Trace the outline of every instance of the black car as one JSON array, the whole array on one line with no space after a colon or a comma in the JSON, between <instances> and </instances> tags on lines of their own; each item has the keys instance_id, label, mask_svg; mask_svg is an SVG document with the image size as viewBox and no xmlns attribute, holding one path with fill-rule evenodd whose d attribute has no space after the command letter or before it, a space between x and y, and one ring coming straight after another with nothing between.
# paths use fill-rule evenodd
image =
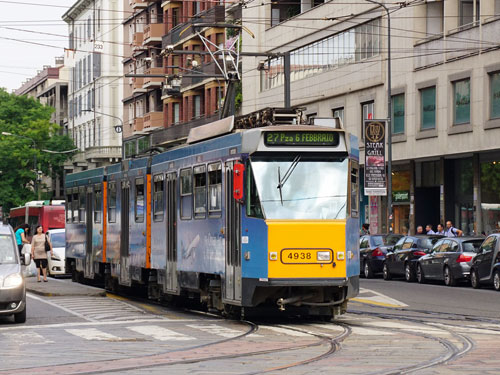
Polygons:
<instances>
[{"instance_id":1,"label":"black car","mask_svg":"<svg viewBox=\"0 0 500 375\"><path fill-rule=\"evenodd\" d=\"M365 235L360 238L360 274L365 276L367 278L372 278L376 274L382 272L383 264L387 251L393 248L393 247L402 236L398 234L374 234L372 235Z\"/></svg>"},{"instance_id":2,"label":"black car","mask_svg":"<svg viewBox=\"0 0 500 375\"><path fill-rule=\"evenodd\" d=\"M481 245L476 256L473 261L471 268L470 275L471 283L473 288L479 288L483 284L493 284L495 290L500 291L500 233L496 233L488 236Z\"/></svg>"},{"instance_id":3,"label":"black car","mask_svg":"<svg viewBox=\"0 0 500 375\"><path fill-rule=\"evenodd\" d=\"M455 237L453 238L443 238L436 242L430 251L418 260L416 277L419 283L424 283L428 280L443 280L447 286L454 286L459 281L464 280L469 278L471 265L476 254L479 248L484 241L484 237Z\"/></svg>"},{"instance_id":4,"label":"black car","mask_svg":"<svg viewBox=\"0 0 500 375\"><path fill-rule=\"evenodd\" d=\"M394 276L404 276L407 282L413 282L416 278L416 268L417 260L426 254L442 236L436 235L416 235L414 236L406 236L400 239L393 248L392 250L387 252L382 271L384 279L389 281Z\"/></svg>"}]
</instances>

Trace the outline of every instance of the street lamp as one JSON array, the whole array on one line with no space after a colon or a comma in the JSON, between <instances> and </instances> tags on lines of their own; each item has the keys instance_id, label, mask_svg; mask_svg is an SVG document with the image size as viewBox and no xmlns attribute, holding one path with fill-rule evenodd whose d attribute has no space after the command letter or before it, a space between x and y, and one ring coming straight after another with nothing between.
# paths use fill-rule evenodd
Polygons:
<instances>
[{"instance_id":1,"label":"street lamp","mask_svg":"<svg viewBox=\"0 0 500 375\"><path fill-rule=\"evenodd\" d=\"M123 136L123 132L124 126L123 121L120 117L97 111L88 109L83 109L82 112L92 112L106 116L116 119L120 121L120 125L115 125L114 128L115 132L119 134L121 133L122 149L122 159L124 159L124 153Z\"/></svg>"},{"instance_id":2,"label":"street lamp","mask_svg":"<svg viewBox=\"0 0 500 375\"><path fill-rule=\"evenodd\" d=\"M391 77L391 37L390 14L389 10L385 4L381 2L373 0L365 0L368 2L376 4L383 8L386 12L388 20L387 30L388 30L387 36L388 36L387 46L388 50L387 55L387 119L388 127L387 131L388 139L387 143L388 151L388 182L387 191L388 197L387 201L388 209L388 231L390 231L392 227L393 212L392 207L392 123L391 119L392 109Z\"/></svg>"},{"instance_id":3,"label":"street lamp","mask_svg":"<svg viewBox=\"0 0 500 375\"><path fill-rule=\"evenodd\" d=\"M5 136L11 136L24 139L30 140L32 143L33 148L34 152L34 170L36 177L35 175L34 184L34 190L37 197L38 197L38 186L37 182L39 174L38 175L37 165L36 150L36 146L35 142L32 138L15 134L8 132L2 132L1 134Z\"/></svg>"}]
</instances>

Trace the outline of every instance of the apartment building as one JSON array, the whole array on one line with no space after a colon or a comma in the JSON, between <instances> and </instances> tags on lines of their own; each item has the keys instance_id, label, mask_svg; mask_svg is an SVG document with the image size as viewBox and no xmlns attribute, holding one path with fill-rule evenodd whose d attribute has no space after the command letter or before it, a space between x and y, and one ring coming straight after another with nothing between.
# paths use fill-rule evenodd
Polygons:
<instances>
[{"instance_id":1,"label":"apartment building","mask_svg":"<svg viewBox=\"0 0 500 375\"><path fill-rule=\"evenodd\" d=\"M121 156L122 105L123 57L123 29L121 25L123 18L123 7L121 3L113 0L102 0L98 1L78 0L62 17L69 27L69 49L73 63L68 93L68 133L73 139L75 144L82 152L75 156L72 163L66 167L75 171L106 165L120 160Z\"/></svg>"},{"instance_id":2,"label":"apartment building","mask_svg":"<svg viewBox=\"0 0 500 375\"><path fill-rule=\"evenodd\" d=\"M232 17L238 7L229 2L204 0L194 1L159 1L125 0L124 8L132 13L124 22L125 48L124 71L135 76L126 78L123 91L125 152L127 156L137 155L153 146L172 144L184 141L191 127L199 126L218 119L218 111L224 96L224 81L220 79L221 73L214 59L209 55L199 54L222 45L232 36L222 27L217 27L217 23L224 23L228 17ZM185 53L174 53L181 50ZM201 23L205 25L193 27Z\"/></svg>"},{"instance_id":3,"label":"apartment building","mask_svg":"<svg viewBox=\"0 0 500 375\"><path fill-rule=\"evenodd\" d=\"M243 24L255 34L255 39L243 34L244 51L261 52L291 52L291 105L306 107L306 117L338 116L342 118L345 128L359 137L362 164L364 160L362 120L391 118L393 161L392 185L394 208L394 231L399 233L414 232L416 225L435 224L449 219L466 233L489 233L500 229L500 50L500 0L440 0L402 3L386 2L391 18L392 113L387 114L388 22L386 12L376 4L360 1L277 0L243 8ZM283 60L246 57L243 61L243 113L266 107L283 105L284 75ZM372 232L388 232L386 198L362 196L362 222L370 222Z\"/></svg>"}]
</instances>

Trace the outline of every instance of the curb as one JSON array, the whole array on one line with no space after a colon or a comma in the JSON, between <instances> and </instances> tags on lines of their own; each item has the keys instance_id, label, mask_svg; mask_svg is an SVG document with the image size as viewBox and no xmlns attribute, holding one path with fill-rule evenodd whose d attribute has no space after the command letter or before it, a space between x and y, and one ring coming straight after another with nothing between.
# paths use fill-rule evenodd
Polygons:
<instances>
[{"instance_id":1,"label":"curb","mask_svg":"<svg viewBox=\"0 0 500 375\"><path fill-rule=\"evenodd\" d=\"M26 291L40 296L51 297L72 296L77 296L98 297L106 297L106 293L105 291L93 292L85 293L57 292L45 292L34 289L28 288L26 288Z\"/></svg>"}]
</instances>

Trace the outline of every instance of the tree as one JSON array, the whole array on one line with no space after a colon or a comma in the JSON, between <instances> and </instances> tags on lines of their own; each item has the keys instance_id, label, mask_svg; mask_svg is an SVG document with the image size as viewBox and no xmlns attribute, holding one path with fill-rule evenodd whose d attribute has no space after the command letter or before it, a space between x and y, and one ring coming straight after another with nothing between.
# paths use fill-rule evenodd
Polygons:
<instances>
[{"instance_id":1,"label":"tree","mask_svg":"<svg viewBox=\"0 0 500 375\"><path fill-rule=\"evenodd\" d=\"M10 208L21 205L27 201L35 199L34 184L36 173L34 166L35 153L37 160L37 169L41 170L43 174L54 177L62 172L62 164L73 154L52 154L40 151L46 149L57 151L62 151L74 149L73 141L67 135L61 135L59 125L50 123L51 113L55 110L51 107L45 106L31 98L7 93L4 89L0 89L0 132L6 132L16 135L30 138L34 141L34 145L29 139L0 135L0 203L4 212L8 212Z\"/></svg>"}]
</instances>

